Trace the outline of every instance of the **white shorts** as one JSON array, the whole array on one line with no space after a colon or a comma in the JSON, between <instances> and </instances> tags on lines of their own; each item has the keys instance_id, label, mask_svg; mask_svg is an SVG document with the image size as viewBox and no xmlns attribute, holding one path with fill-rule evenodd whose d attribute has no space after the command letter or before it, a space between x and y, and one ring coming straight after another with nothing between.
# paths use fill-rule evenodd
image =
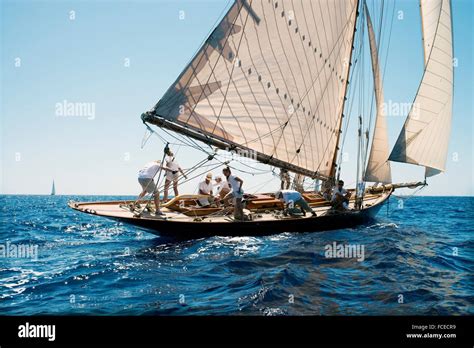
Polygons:
<instances>
[{"instance_id":1,"label":"white shorts","mask_svg":"<svg viewBox=\"0 0 474 348\"><path fill-rule=\"evenodd\" d=\"M152 178L138 178L139 183L141 186L143 191L145 191L148 193L154 193L158 192L154 181Z\"/></svg>"},{"instance_id":2,"label":"white shorts","mask_svg":"<svg viewBox=\"0 0 474 348\"><path fill-rule=\"evenodd\" d=\"M166 171L166 172L165 176L167 180L172 181L177 181L179 177L179 172L177 172L174 174L170 171Z\"/></svg>"}]
</instances>

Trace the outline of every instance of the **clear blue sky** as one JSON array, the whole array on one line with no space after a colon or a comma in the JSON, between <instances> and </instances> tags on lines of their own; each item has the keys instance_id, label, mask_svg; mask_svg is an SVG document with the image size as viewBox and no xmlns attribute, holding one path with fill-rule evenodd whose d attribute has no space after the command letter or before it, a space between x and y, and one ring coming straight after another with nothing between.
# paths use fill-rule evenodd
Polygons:
<instances>
[{"instance_id":1,"label":"clear blue sky","mask_svg":"<svg viewBox=\"0 0 474 348\"><path fill-rule=\"evenodd\" d=\"M58 194L137 194L139 189L136 179L137 170L150 159L161 158L163 145L153 137L143 150L140 145L145 129L139 117L156 103L196 51L228 4L228 0L146 1L9 1L1 0L1 159L0 193L39 194L48 193L54 178ZM446 173L432 178L423 194L438 195L472 195L474 191L472 154L473 114L473 36L473 6L470 0L453 0L455 56L459 64L455 69L455 92L452 134ZM403 11L403 19L395 18L384 84L385 99L400 103L412 102L422 74L422 49L418 0L397 0L396 11ZM95 117L61 117L56 115L56 104L65 101L95 103ZM355 165L355 129L350 126L346 150L350 160L344 164L343 176L348 184L354 181ZM395 163L392 168L394 181L419 180L423 178L423 168ZM266 182L265 190L274 190L279 182L269 174L255 176L237 172L245 181L248 192ZM203 157L202 153L184 148L177 149L182 168L190 167ZM406 115L389 118L390 144L394 143ZM197 181L184 187L182 191L194 192ZM69 19L74 10L75 20Z\"/></svg>"}]
</instances>

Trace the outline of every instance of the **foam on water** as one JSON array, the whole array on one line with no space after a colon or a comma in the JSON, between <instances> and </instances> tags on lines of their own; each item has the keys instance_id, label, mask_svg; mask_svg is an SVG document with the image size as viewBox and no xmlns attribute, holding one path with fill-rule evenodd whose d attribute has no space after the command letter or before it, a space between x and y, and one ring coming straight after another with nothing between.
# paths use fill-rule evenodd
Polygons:
<instances>
[{"instance_id":1,"label":"foam on water","mask_svg":"<svg viewBox=\"0 0 474 348\"><path fill-rule=\"evenodd\" d=\"M38 259L3 258L0 268L0 314L24 315L45 314L153 315L158 314L189 315L398 315L473 314L474 293L471 278L474 268L472 235L473 197L416 197L406 201L402 210L395 204L390 204L388 217L384 207L375 222L357 228L317 233L284 233L263 237L215 237L184 241L176 241L155 236L137 228L73 211L66 206L67 201L78 197L54 196L0 196L0 243L33 244L38 246ZM334 244L364 246L364 261L360 262L353 258L327 258L325 247ZM117 199L117 197L80 197L81 200Z\"/></svg>"}]
</instances>

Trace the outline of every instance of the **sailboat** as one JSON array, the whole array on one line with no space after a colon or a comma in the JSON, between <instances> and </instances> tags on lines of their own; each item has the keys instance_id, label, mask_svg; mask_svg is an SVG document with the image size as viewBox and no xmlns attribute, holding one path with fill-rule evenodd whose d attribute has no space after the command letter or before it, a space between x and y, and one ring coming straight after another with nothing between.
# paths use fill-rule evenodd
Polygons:
<instances>
[{"instance_id":1,"label":"sailboat","mask_svg":"<svg viewBox=\"0 0 474 348\"><path fill-rule=\"evenodd\" d=\"M53 179L52 187L50 196L51 195L52 196L56 195L55 183Z\"/></svg>"},{"instance_id":2,"label":"sailboat","mask_svg":"<svg viewBox=\"0 0 474 348\"><path fill-rule=\"evenodd\" d=\"M271 193L255 193L244 195L247 218L243 221L234 219L227 210L216 206L201 207L197 202L202 195L179 195L162 205L164 216L156 214L151 200L139 200L96 202L69 202L69 206L78 211L143 227L156 234L191 237L210 235L257 235L287 232L325 231L356 226L372 220L396 189L424 187L428 177L442 173L445 169L451 122L453 90L453 52L451 7L450 0L420 0L424 60L423 73L413 104L392 150L388 145L387 120L383 94L383 76L379 61L380 44L366 2L357 0L334 1L238 0L233 3L190 62L152 109L142 114L141 119L150 133L158 134L153 127L157 127L171 139L203 151L204 159L197 166L217 159L220 151L251 153L257 161L271 167L286 170L299 178L314 180L326 188L334 186L340 175L346 125L351 113L351 102L360 84L350 82L358 80L357 71L364 44L368 40L375 101L375 123L372 131L367 124L368 115L359 114L357 182L346 210L335 210L319 190L302 191L303 197L316 212L316 216L299 216L284 214L283 204ZM424 180L406 183L392 183L390 161L414 164L425 168Z\"/></svg>"}]
</instances>

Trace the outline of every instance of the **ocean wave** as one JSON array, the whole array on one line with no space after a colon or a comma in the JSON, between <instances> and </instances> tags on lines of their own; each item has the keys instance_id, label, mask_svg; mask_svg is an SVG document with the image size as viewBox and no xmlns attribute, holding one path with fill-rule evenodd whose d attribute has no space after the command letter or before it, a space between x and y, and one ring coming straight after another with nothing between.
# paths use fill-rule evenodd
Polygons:
<instances>
[{"instance_id":1,"label":"ocean wave","mask_svg":"<svg viewBox=\"0 0 474 348\"><path fill-rule=\"evenodd\" d=\"M318 233L285 233L262 237L217 237L179 241L147 234L144 230L72 211L65 203L73 197L7 196L0 205L2 224L0 234L4 242L35 243L40 247L38 261L5 257L0 268L0 313L14 315L60 314L135 315L372 315L460 315L473 314L473 290L471 276L474 265L470 251L473 247L472 232L472 199L446 198L414 198L404 202L404 209L398 209L391 203L389 215L383 214L373 223L356 228ZM333 242L364 246L364 260L360 262L353 258L326 258L325 246ZM38 206L51 207L38 211ZM450 210L446 216L438 212ZM398 303L400 294L405 302ZM5 211L13 218L5 218Z\"/></svg>"},{"instance_id":2,"label":"ocean wave","mask_svg":"<svg viewBox=\"0 0 474 348\"><path fill-rule=\"evenodd\" d=\"M398 229L399 227L397 224L393 223L378 223L371 225L366 228L370 229Z\"/></svg>"}]
</instances>

